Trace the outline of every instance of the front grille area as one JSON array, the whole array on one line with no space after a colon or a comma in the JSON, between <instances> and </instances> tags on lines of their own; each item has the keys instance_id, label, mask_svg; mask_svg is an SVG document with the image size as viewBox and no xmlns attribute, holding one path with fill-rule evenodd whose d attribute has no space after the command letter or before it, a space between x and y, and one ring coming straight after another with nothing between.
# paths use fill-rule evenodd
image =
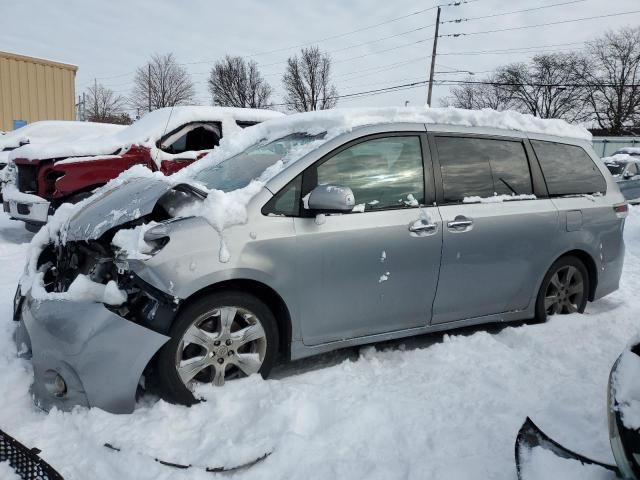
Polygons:
<instances>
[{"instance_id":1,"label":"front grille area","mask_svg":"<svg viewBox=\"0 0 640 480\"><path fill-rule=\"evenodd\" d=\"M28 193L37 193L38 165L17 165L17 182L18 188L21 192Z\"/></svg>"},{"instance_id":2,"label":"front grille area","mask_svg":"<svg viewBox=\"0 0 640 480\"><path fill-rule=\"evenodd\" d=\"M0 462L8 462L15 472L18 477L24 480L63 480L63 477L37 455L41 452L36 448L30 449L22 444L6 433L0 430Z\"/></svg>"}]
</instances>

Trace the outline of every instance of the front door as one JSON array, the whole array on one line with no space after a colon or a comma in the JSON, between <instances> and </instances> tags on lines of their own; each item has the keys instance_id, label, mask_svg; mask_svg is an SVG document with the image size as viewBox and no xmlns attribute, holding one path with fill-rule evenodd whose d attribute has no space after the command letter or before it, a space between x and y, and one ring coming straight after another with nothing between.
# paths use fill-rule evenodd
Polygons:
<instances>
[{"instance_id":1,"label":"front door","mask_svg":"<svg viewBox=\"0 0 640 480\"><path fill-rule=\"evenodd\" d=\"M311 345L419 327L428 325L437 284L442 238L442 227L437 207L424 207L426 199L433 196L431 177L427 177L428 186L426 193L422 151L425 134L408 132L363 138L347 145L331 156L320 161L305 172L303 195L319 184L350 187L354 193L356 205L352 213L340 215L303 216L294 220L296 233L296 265L301 309L303 342Z\"/></svg>"}]
</instances>

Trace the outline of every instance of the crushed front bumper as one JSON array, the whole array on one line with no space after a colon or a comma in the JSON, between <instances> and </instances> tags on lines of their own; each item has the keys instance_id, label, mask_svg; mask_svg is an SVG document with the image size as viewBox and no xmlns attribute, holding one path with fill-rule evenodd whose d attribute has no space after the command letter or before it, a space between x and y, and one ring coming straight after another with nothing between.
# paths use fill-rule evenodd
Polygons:
<instances>
[{"instance_id":1,"label":"crushed front bumper","mask_svg":"<svg viewBox=\"0 0 640 480\"><path fill-rule=\"evenodd\" d=\"M46 410L56 407L62 410L69 410L76 405L99 408L114 413L130 413L134 410L136 390L143 371L155 353L169 338L117 315L99 303L58 300L36 300L29 295L23 296L18 293L16 297L16 317L19 321L15 337L18 351L31 357L34 371L32 391L36 405Z\"/></svg>"}]
</instances>

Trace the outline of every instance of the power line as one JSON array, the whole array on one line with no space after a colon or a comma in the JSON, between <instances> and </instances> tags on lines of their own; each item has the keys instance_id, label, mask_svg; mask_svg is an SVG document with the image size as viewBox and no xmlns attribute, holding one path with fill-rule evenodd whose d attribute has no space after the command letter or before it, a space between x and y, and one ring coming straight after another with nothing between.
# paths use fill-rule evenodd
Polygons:
<instances>
[{"instance_id":1,"label":"power line","mask_svg":"<svg viewBox=\"0 0 640 480\"><path fill-rule=\"evenodd\" d=\"M637 13L640 13L639 9L634 11L620 12L611 14L587 17L538 24L524 26L503 28L501 29L488 30L472 32L464 32L451 34L439 35L442 37L452 37L456 38L458 37L501 32L532 28L577 22L582 21L606 18Z\"/></svg>"},{"instance_id":2,"label":"power line","mask_svg":"<svg viewBox=\"0 0 640 480\"><path fill-rule=\"evenodd\" d=\"M533 11L555 7L578 3L584 2L588 0L572 0L565 2L524 9L481 16L475 17L455 19L441 22L442 23L459 23L463 22L497 17Z\"/></svg>"},{"instance_id":3,"label":"power line","mask_svg":"<svg viewBox=\"0 0 640 480\"><path fill-rule=\"evenodd\" d=\"M571 42L558 44L542 45L526 47L509 48L505 49L483 50L460 52L447 52L439 53L439 55L448 56L480 55L491 54L516 53L537 53L534 49L538 48L543 49L547 47L566 46L584 44L588 42Z\"/></svg>"}]
</instances>

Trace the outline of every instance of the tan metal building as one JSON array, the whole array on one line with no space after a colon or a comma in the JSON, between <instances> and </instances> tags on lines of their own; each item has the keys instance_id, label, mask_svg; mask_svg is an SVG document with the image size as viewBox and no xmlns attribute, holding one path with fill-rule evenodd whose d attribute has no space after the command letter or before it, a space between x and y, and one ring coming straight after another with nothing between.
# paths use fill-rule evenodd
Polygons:
<instances>
[{"instance_id":1,"label":"tan metal building","mask_svg":"<svg viewBox=\"0 0 640 480\"><path fill-rule=\"evenodd\" d=\"M29 123L40 120L75 120L75 77L78 66L0 51L0 130L8 131L14 129L15 121L18 125L23 121Z\"/></svg>"}]
</instances>

